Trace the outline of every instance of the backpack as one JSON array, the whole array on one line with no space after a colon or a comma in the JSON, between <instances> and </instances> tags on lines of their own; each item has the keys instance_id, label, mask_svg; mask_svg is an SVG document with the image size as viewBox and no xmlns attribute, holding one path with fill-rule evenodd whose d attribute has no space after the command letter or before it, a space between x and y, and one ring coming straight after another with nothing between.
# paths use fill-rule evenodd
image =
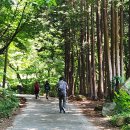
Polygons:
<instances>
[{"instance_id":1,"label":"backpack","mask_svg":"<svg viewBox=\"0 0 130 130\"><path fill-rule=\"evenodd\" d=\"M59 97L64 96L64 93L62 89L60 88L58 88L58 95Z\"/></svg>"},{"instance_id":2,"label":"backpack","mask_svg":"<svg viewBox=\"0 0 130 130\"><path fill-rule=\"evenodd\" d=\"M62 84L63 86L62 82L61 84L58 84L58 96L60 97L65 95L64 92Z\"/></svg>"},{"instance_id":3,"label":"backpack","mask_svg":"<svg viewBox=\"0 0 130 130\"><path fill-rule=\"evenodd\" d=\"M46 84L45 86L45 90L49 91L50 89L50 88L49 84Z\"/></svg>"}]
</instances>

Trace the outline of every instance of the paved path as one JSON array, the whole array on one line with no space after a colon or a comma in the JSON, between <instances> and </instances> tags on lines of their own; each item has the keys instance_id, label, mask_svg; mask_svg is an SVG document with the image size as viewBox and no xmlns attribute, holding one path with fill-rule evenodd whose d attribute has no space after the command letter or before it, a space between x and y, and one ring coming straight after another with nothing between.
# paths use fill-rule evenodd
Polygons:
<instances>
[{"instance_id":1,"label":"paved path","mask_svg":"<svg viewBox=\"0 0 130 130\"><path fill-rule=\"evenodd\" d=\"M58 100L54 98L52 98L48 100L45 99L45 97L40 97L40 99L35 100L34 96L30 95L31 96L26 96L27 100L27 105L24 109L23 107L22 110L21 114L17 115L13 123L13 126L10 127L5 130L100 130L100 129L96 127L91 123L90 123L86 117L82 115L80 109L77 108L77 107L70 103L67 103L67 111L65 114L61 113L59 113L58 104Z\"/></svg>"}]
</instances>

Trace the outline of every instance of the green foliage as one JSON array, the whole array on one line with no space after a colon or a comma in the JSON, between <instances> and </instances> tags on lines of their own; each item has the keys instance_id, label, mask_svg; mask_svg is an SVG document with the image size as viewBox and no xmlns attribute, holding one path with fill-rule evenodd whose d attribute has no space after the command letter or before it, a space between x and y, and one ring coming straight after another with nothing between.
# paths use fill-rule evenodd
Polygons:
<instances>
[{"instance_id":1,"label":"green foliage","mask_svg":"<svg viewBox=\"0 0 130 130\"><path fill-rule=\"evenodd\" d=\"M123 130L130 130L130 126L129 125L125 125L120 129Z\"/></svg>"},{"instance_id":2,"label":"green foliage","mask_svg":"<svg viewBox=\"0 0 130 130\"><path fill-rule=\"evenodd\" d=\"M25 92L29 92L32 93L32 85L35 80L43 81L46 79L50 78L51 83L52 82L56 82L57 78L53 78L55 77L62 73L63 69L63 62L56 59L63 59L59 55L63 54L61 50L58 46L58 44L62 42L60 37L61 33L56 30L49 22L50 22L47 15L49 10L47 6L52 7L50 6L55 6L56 4L55 0L26 0L22 1L2 0L0 3L1 10L0 11L0 25L1 23L0 32L1 30L0 39L0 49L8 42L14 33L19 24L18 33L13 40L9 46L8 63L7 79L11 87L15 90L17 89L16 86L20 83L24 86L25 90ZM3 71L4 61L4 56L0 56L0 82L2 82ZM21 19L21 24L20 22Z\"/></svg>"},{"instance_id":3,"label":"green foliage","mask_svg":"<svg viewBox=\"0 0 130 130\"><path fill-rule=\"evenodd\" d=\"M112 80L111 84L113 89L115 90L117 83L117 81L120 85L123 81L123 78L118 76L114 76L112 79Z\"/></svg>"},{"instance_id":4,"label":"green foliage","mask_svg":"<svg viewBox=\"0 0 130 130\"><path fill-rule=\"evenodd\" d=\"M25 33L27 38L29 35L26 33L31 32L30 29L30 22L31 24L33 20L36 21L38 20L36 15L39 14L39 10L45 6L45 7L50 6L56 5L56 4L55 0L28 0L20 1L4 0L4 1L2 0L0 3L1 10L0 11L0 25L1 23L0 32L1 32L0 37L1 37L0 40L1 44L0 45L0 49L4 46L5 46L8 41L9 40L11 39L16 30L17 30L17 34L18 38L22 30L24 30L24 39L25 37ZM37 25L35 22L35 29L33 25L33 32L37 32L36 30L38 22L37 21ZM30 31L25 31L24 29L28 30ZM14 39L16 37L15 35ZM33 34L34 36L34 33Z\"/></svg>"},{"instance_id":5,"label":"green foliage","mask_svg":"<svg viewBox=\"0 0 130 130\"><path fill-rule=\"evenodd\" d=\"M124 112L121 114L114 115L111 119L110 122L113 126L120 126L121 128L121 130L129 130L130 126L127 124L129 124L129 120L127 119L130 119L130 112Z\"/></svg>"},{"instance_id":6,"label":"green foliage","mask_svg":"<svg viewBox=\"0 0 130 130\"><path fill-rule=\"evenodd\" d=\"M110 123L114 126L116 126L116 122L117 118L118 115L114 115L110 120Z\"/></svg>"},{"instance_id":7,"label":"green foliage","mask_svg":"<svg viewBox=\"0 0 130 130\"><path fill-rule=\"evenodd\" d=\"M57 30L50 22L48 18L48 14L50 10L47 6L49 6L56 5L55 0L27 0L29 1L24 0L26 1L21 1L14 6L12 5L11 4L11 9L13 12L8 14L10 19L9 18L6 24L10 23L12 20L11 27L9 27L10 33L13 33L14 29L16 28L21 17L21 13L23 8L27 1L27 7L26 7L24 12L20 30L19 32L12 42L9 47L8 62L7 80L13 89L16 90L16 88L17 84L21 83L24 87L25 88L25 92L29 92L32 93L32 86L33 82L37 79L38 81L42 82L47 79L49 79L51 83L56 83L57 80L59 75L63 73L64 64L63 59L63 49L61 49L61 43L63 47L63 40L61 37L61 31ZM2 25L3 25L1 29L5 29L6 27L4 21L6 20L3 20ZM2 82L2 79L3 73L1 72L0 79ZM6 10L7 8L3 5L2 7ZM1 67L0 70L1 71L3 71L3 67ZM1 62L1 65L3 65L3 62ZM16 11L16 6L17 4L17 9ZM14 13L15 15L17 17L14 17ZM1 38L1 43L3 40ZM5 44L3 41L3 46ZM13 15L11 16L10 16L11 13Z\"/></svg>"},{"instance_id":8,"label":"green foliage","mask_svg":"<svg viewBox=\"0 0 130 130\"><path fill-rule=\"evenodd\" d=\"M16 107L20 106L19 105L19 101L16 96L14 96L12 92L8 90L2 89L0 91L1 98L0 96L0 118L9 117L12 113L13 110L17 108Z\"/></svg>"},{"instance_id":9,"label":"green foliage","mask_svg":"<svg viewBox=\"0 0 130 130\"><path fill-rule=\"evenodd\" d=\"M57 97L58 95L56 87L56 85L51 85L51 91L49 92L49 96L53 97Z\"/></svg>"},{"instance_id":10,"label":"green foliage","mask_svg":"<svg viewBox=\"0 0 130 130\"><path fill-rule=\"evenodd\" d=\"M125 90L121 89L120 89L119 93L115 92L114 102L116 103L116 108L115 108L117 113L130 112L130 96Z\"/></svg>"}]
</instances>

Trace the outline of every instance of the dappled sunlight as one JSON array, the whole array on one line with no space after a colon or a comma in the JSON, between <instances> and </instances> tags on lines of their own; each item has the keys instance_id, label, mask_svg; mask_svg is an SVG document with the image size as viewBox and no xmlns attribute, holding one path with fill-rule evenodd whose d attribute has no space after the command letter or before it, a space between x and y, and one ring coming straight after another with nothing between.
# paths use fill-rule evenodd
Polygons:
<instances>
[{"instance_id":1,"label":"dappled sunlight","mask_svg":"<svg viewBox=\"0 0 130 130\"><path fill-rule=\"evenodd\" d=\"M20 130L40 130L37 128L20 128Z\"/></svg>"},{"instance_id":2,"label":"dappled sunlight","mask_svg":"<svg viewBox=\"0 0 130 130\"><path fill-rule=\"evenodd\" d=\"M71 109L71 111L76 111L77 114L77 112L81 113L83 111L81 109L75 108L76 109Z\"/></svg>"},{"instance_id":3,"label":"dappled sunlight","mask_svg":"<svg viewBox=\"0 0 130 130\"><path fill-rule=\"evenodd\" d=\"M74 113L76 114L71 114L76 116L80 115L84 115L80 113Z\"/></svg>"},{"instance_id":4,"label":"dappled sunlight","mask_svg":"<svg viewBox=\"0 0 130 130\"><path fill-rule=\"evenodd\" d=\"M87 119L88 119L89 122L93 124L98 128L101 130L119 130L119 129L118 127L114 127L109 123L109 119L111 119L107 117L103 117L101 113L101 111L95 111L95 106L100 105L101 105L105 102L102 100L97 100L95 101L91 100L88 100L84 101L80 101L82 102L77 101L73 101L74 104L76 104L74 105L80 109L77 111L76 112L78 117L78 113L77 112L81 110L82 115ZM74 112L73 114L75 114Z\"/></svg>"},{"instance_id":5,"label":"dappled sunlight","mask_svg":"<svg viewBox=\"0 0 130 130\"><path fill-rule=\"evenodd\" d=\"M57 102L56 101L54 102L54 101L50 103L52 104L56 104Z\"/></svg>"},{"instance_id":6,"label":"dappled sunlight","mask_svg":"<svg viewBox=\"0 0 130 130\"><path fill-rule=\"evenodd\" d=\"M22 111L21 115L19 115L13 125L19 128L24 124L23 128L20 130L63 130L64 127L64 130L87 130L85 129L99 130L97 129L89 122L82 112L82 110L71 103L68 103L67 101L66 113L59 113L59 108L58 99L52 98L49 99L51 100L47 100L44 98L40 100L36 100L32 98L31 100L27 100L27 106ZM29 98L28 96L27 99ZM21 121L20 123L18 122ZM8 130L10 130L9 128ZM91 121L92 123L92 120Z\"/></svg>"},{"instance_id":7,"label":"dappled sunlight","mask_svg":"<svg viewBox=\"0 0 130 130\"><path fill-rule=\"evenodd\" d=\"M23 117L29 116L29 114L23 114L22 113Z\"/></svg>"}]
</instances>

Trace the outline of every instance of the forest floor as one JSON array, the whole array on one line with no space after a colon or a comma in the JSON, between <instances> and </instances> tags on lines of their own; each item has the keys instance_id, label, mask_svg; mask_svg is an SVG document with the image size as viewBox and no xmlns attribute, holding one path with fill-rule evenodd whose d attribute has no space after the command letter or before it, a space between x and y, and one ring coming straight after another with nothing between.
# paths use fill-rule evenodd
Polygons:
<instances>
[{"instance_id":1,"label":"forest floor","mask_svg":"<svg viewBox=\"0 0 130 130\"><path fill-rule=\"evenodd\" d=\"M115 127L111 125L109 121L111 119L108 117L103 117L101 113L101 111L96 111L95 108L97 106L102 106L104 102L101 100L100 102L99 100L97 101L90 100L86 99L87 100L79 101L71 100L74 104L80 108L81 108L82 111L85 116L87 116L87 117L89 120L90 121L101 129L104 130L120 130L120 129L119 127Z\"/></svg>"},{"instance_id":2,"label":"forest floor","mask_svg":"<svg viewBox=\"0 0 130 130\"><path fill-rule=\"evenodd\" d=\"M104 104L103 103L103 101L96 101L90 100L78 101L72 100L69 102L72 102L78 107L82 110L83 114L86 115L90 122L91 122L97 126L102 130L119 130L119 128L115 127L114 127L109 123L109 119L105 117L102 116L100 111L96 111L94 110L95 106L100 105ZM17 114L20 114L21 110L21 107L24 107L26 104L26 102L22 101L23 105L13 113L11 117L3 119L0 119L0 130L6 130L7 127L11 126L14 119Z\"/></svg>"}]
</instances>

